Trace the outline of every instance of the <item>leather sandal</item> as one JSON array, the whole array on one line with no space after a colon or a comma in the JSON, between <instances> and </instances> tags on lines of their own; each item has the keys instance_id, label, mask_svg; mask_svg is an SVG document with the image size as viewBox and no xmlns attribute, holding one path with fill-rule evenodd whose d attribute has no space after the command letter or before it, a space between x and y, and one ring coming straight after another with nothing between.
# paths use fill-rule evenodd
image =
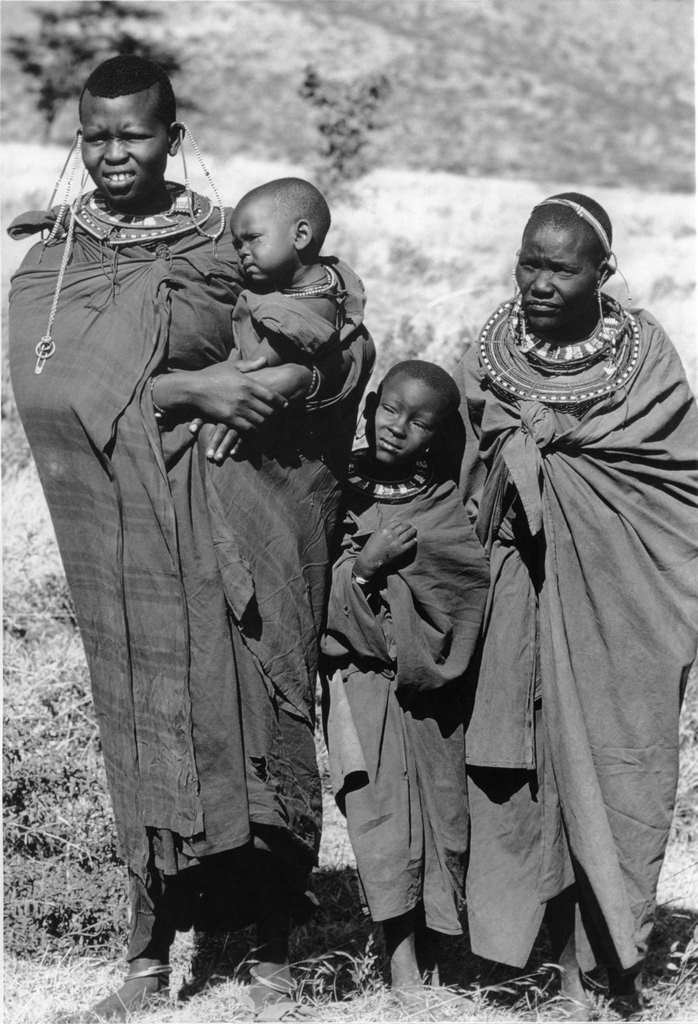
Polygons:
<instances>
[{"instance_id":1,"label":"leather sandal","mask_svg":"<svg viewBox=\"0 0 698 1024\"><path fill-rule=\"evenodd\" d=\"M308 1010L301 1006L292 996L297 986L292 982L287 983L264 977L251 968L249 973L253 983L268 991L268 996L262 1000L259 1005L253 996L255 1007L255 1021L265 1022L288 1021L301 1019L308 1015Z\"/></svg>"},{"instance_id":2,"label":"leather sandal","mask_svg":"<svg viewBox=\"0 0 698 1024\"><path fill-rule=\"evenodd\" d=\"M130 1014L142 1008L155 999L162 999L169 992L169 978L172 968L167 964L156 964L137 970L130 970L119 990L96 1004L90 1011L88 1020L126 1020ZM130 983L143 980L144 984L133 991L130 990ZM155 985L149 984L147 979L155 978ZM140 961L134 960L131 966L136 966Z\"/></svg>"}]
</instances>

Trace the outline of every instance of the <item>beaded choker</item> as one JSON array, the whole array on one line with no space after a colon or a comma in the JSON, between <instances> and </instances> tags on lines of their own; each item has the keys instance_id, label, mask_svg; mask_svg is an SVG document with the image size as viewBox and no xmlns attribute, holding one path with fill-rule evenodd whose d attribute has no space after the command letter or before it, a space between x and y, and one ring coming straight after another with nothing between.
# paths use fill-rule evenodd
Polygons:
<instances>
[{"instance_id":1,"label":"beaded choker","mask_svg":"<svg viewBox=\"0 0 698 1024\"><path fill-rule=\"evenodd\" d=\"M500 306L485 324L479 339L480 362L493 388L515 398L533 400L561 408L593 404L629 382L639 363L639 328L635 317L608 296L603 295L603 319L589 338L563 346L554 346L527 330L523 313L510 301Z\"/></svg>"},{"instance_id":2,"label":"beaded choker","mask_svg":"<svg viewBox=\"0 0 698 1024\"><path fill-rule=\"evenodd\" d=\"M322 295L337 289L339 283L337 275L331 267L323 265L324 276L323 280L317 284L297 287L290 287L282 291L284 295L294 298L304 298Z\"/></svg>"},{"instance_id":3,"label":"beaded choker","mask_svg":"<svg viewBox=\"0 0 698 1024\"><path fill-rule=\"evenodd\" d=\"M109 208L103 195L98 190L83 196L74 214L76 222L90 235L113 246L136 244L182 235L192 230L192 226L201 227L208 219L211 213L212 205L208 199L193 192L187 193L184 186L167 181L166 186L171 198L170 209L159 213L139 216L116 212Z\"/></svg>"},{"instance_id":4,"label":"beaded choker","mask_svg":"<svg viewBox=\"0 0 698 1024\"><path fill-rule=\"evenodd\" d=\"M368 449L361 449L353 454L347 473L346 483L353 489L382 502L391 503L403 501L415 496L423 491L431 481L432 476L430 468L426 460L419 460L409 476L401 480L380 480L368 472L366 467Z\"/></svg>"}]
</instances>

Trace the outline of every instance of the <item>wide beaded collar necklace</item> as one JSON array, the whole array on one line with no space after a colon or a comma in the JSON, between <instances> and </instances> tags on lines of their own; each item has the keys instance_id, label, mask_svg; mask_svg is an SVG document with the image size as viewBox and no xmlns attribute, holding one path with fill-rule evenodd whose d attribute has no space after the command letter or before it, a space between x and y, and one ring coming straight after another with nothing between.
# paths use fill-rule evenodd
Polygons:
<instances>
[{"instance_id":1,"label":"wide beaded collar necklace","mask_svg":"<svg viewBox=\"0 0 698 1024\"><path fill-rule=\"evenodd\" d=\"M512 301L502 304L486 322L479 339L479 356L481 365L494 390L517 399L532 400L558 407L573 407L595 403L628 383L638 366L640 350L639 327L636 318L608 297L604 296L604 317L591 337L575 343L561 346L552 346L521 326L521 320Z\"/></svg>"},{"instance_id":2,"label":"wide beaded collar necklace","mask_svg":"<svg viewBox=\"0 0 698 1024\"><path fill-rule=\"evenodd\" d=\"M75 211L75 221L91 236L112 246L147 243L181 235L205 224L211 213L212 205L207 198L185 190L184 186L169 182L165 184L171 197L171 204L168 210L159 213L141 216L115 212L109 208L103 195L98 190L85 195Z\"/></svg>"}]
</instances>

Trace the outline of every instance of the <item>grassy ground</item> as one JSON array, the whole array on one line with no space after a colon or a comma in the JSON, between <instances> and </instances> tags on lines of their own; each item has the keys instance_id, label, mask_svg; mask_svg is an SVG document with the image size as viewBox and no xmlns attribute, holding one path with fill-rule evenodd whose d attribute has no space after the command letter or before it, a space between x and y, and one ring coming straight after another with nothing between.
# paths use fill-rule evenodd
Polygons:
<instances>
[{"instance_id":1,"label":"grassy ground","mask_svg":"<svg viewBox=\"0 0 698 1024\"><path fill-rule=\"evenodd\" d=\"M3 463L6 757L5 783L20 812L8 816L6 838L27 873L44 871L41 907L25 895L21 907L8 902L5 915L30 930L32 915L45 914L45 952L30 948L31 929L23 956L5 955L5 1019L13 1024L45 1024L90 1002L121 976L120 943L124 920L123 877L116 862L82 654L46 509L8 390L4 390ZM338 206L328 248L352 262L368 285L368 321L378 342L382 367L400 356L420 352L450 365L496 303L509 294L511 262L525 214L539 197L568 182L516 182L383 168L357 183L354 202ZM521 977L491 971L454 941L447 947L445 980L453 989L434 994L431 1006L409 1012L393 1003L383 983L380 943L361 913L353 876L351 852L341 820L327 793L325 833L315 885L322 904L317 918L294 937L294 957L316 1020L380 1021L434 1018L446 1020L545 1019L541 1000L552 984L542 945ZM643 1019L698 1020L697 926L698 922L698 686L692 681L682 719L681 777L674 826L660 885L660 910L649 963L650 1006ZM694 342L694 211L687 196L625 190L595 190L617 224L616 249L636 302L650 307L671 333L695 385L697 369ZM210 1022L250 1019L240 964L249 951L249 936L238 936L211 947L188 935L177 939L172 999L142 1021ZM4 215L42 204L61 161L60 150L16 145L4 150ZM301 167L240 159L217 162L216 173L223 193L232 200L255 183ZM70 886L83 887L82 901L97 908L92 918L66 919L65 901ZM26 245L2 241L3 287ZM82 935L82 953L55 953L66 933ZM89 945L99 933L109 938L99 947ZM598 1016L613 1016L600 1000Z\"/></svg>"}]
</instances>

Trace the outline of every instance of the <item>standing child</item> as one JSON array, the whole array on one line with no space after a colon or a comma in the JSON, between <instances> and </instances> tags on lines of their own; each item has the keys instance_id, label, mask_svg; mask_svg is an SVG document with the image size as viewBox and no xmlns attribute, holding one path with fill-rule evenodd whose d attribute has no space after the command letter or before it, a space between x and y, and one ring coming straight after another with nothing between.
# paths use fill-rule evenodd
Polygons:
<instances>
[{"instance_id":1,"label":"standing child","mask_svg":"<svg viewBox=\"0 0 698 1024\"><path fill-rule=\"evenodd\" d=\"M334 567L323 649L330 671L327 735L334 792L344 811L366 902L373 920L382 922L394 990L404 990L420 985L425 971L438 980L431 933L459 934L468 834L462 690L463 677L477 640L488 584L487 559L467 519L454 482L437 479L430 467L429 450L438 445L460 400L453 378L436 365L417 359L396 364L366 401L368 448L355 453L347 480L345 530L341 554Z\"/></svg>"}]
</instances>

